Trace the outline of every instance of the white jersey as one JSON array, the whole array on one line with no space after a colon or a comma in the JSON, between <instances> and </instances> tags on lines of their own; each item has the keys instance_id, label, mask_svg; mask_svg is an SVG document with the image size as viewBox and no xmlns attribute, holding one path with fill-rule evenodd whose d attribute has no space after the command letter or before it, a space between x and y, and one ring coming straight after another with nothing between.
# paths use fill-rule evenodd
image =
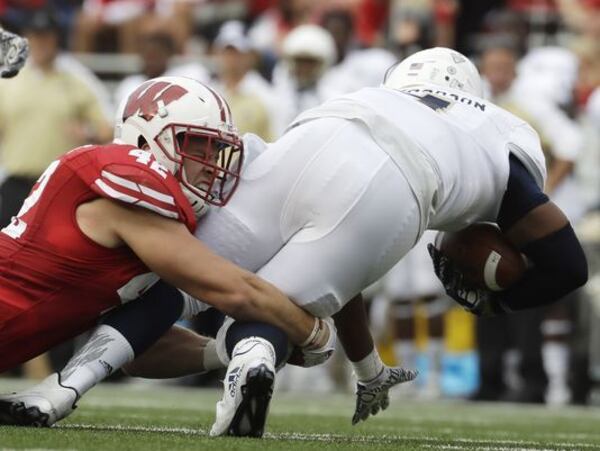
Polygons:
<instances>
[{"instance_id":1,"label":"white jersey","mask_svg":"<svg viewBox=\"0 0 600 451\"><path fill-rule=\"evenodd\" d=\"M528 124L505 110L483 100L456 90L422 85L398 91L386 88L366 88L349 95L339 97L300 115L291 126L322 117L338 117L362 122L368 127L373 138L390 157L396 161L411 185L421 207L422 221L421 232L428 228L442 230L458 230L475 221L495 221L508 180L509 170L509 153L515 154L531 173L540 187L544 185L546 174L544 157L537 134ZM413 145L398 144L408 142Z\"/></svg>"},{"instance_id":2,"label":"white jersey","mask_svg":"<svg viewBox=\"0 0 600 451\"><path fill-rule=\"evenodd\" d=\"M383 88L369 88L327 103L301 115L292 127L276 142L268 145L251 135L244 138L246 150L259 154L244 170L236 192L226 207L211 210L199 224L196 236L217 253L271 282L301 306L317 316L328 316L336 312L355 295L381 277L413 247L426 228L457 229L475 221L494 220L508 179L508 155L511 150L521 158L541 185L545 175L543 159L536 136L526 124L509 114L479 99L467 98L445 90L452 102L446 101L441 93L418 92L404 93ZM431 109L426 102L435 102L445 111Z\"/></svg>"}]
</instances>

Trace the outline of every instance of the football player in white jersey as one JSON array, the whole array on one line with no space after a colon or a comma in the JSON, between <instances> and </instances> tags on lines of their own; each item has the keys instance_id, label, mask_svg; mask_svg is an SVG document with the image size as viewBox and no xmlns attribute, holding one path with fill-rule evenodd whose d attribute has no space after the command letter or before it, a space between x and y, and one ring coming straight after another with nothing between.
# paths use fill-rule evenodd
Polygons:
<instances>
[{"instance_id":1,"label":"football player in white jersey","mask_svg":"<svg viewBox=\"0 0 600 451\"><path fill-rule=\"evenodd\" d=\"M453 50L437 48L419 52L389 71L381 88L368 88L327 102L298 116L281 139L270 145L246 168L237 196L225 208L212 211L196 235L219 253L275 284L305 309L320 317L335 315L338 333L359 378L358 399L375 398L390 387L386 372L368 336L360 336L362 316L349 313L362 311L349 300L388 271L411 248L426 229L459 230L474 222L494 221L534 264L525 277L510 289L498 295L464 286L460 276L436 248L431 248L436 270L448 293L475 314L490 314L522 309L550 302L586 282L587 266L583 252L566 218L542 192L546 173L544 158L536 132L522 120L482 99L482 84L476 68L468 59ZM253 396L227 390L219 404L212 434L240 434L244 418L262 418L260 412L244 412ZM236 358L245 348L240 344L227 343L233 357L228 374L241 366L247 373L270 357L268 352L248 352ZM355 422L385 406L385 401L369 405L372 411L357 408Z\"/></svg>"},{"instance_id":2,"label":"football player in white jersey","mask_svg":"<svg viewBox=\"0 0 600 451\"><path fill-rule=\"evenodd\" d=\"M373 347L359 293L399 261L427 229L458 230L476 221L494 221L533 263L522 280L504 292L494 293L465 285L462 275L435 247L429 247L435 270L449 295L475 315L499 314L552 302L587 281L587 263L578 240L564 215L543 193L545 165L537 134L524 122L481 98L481 80L475 67L465 56L449 49L437 48L416 53L389 70L382 87L365 89L332 100L300 115L280 140L268 146L249 135L244 139L247 151L265 148L246 168L235 196L227 206L210 212L196 234L216 252L270 281L306 310L322 318L333 314L341 341L358 377L355 423L388 406L388 390L397 383L414 378L414 372L385 367ZM223 361L230 359L223 400L219 402L211 435L262 435L277 364L287 359L287 348L272 328L262 329L260 324L227 322L216 340L217 353ZM138 375L153 375L151 360L160 358L162 367L176 368L179 360L189 367L189 357L181 354L194 346L173 346L171 331L128 369Z\"/></svg>"}]
</instances>

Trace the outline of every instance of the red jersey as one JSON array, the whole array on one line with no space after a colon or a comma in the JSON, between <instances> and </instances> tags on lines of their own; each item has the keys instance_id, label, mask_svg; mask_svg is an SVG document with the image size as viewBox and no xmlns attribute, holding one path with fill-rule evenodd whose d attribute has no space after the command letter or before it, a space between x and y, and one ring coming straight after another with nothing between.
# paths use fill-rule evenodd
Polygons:
<instances>
[{"instance_id":1,"label":"red jersey","mask_svg":"<svg viewBox=\"0 0 600 451\"><path fill-rule=\"evenodd\" d=\"M0 372L42 352L46 349L93 326L103 312L123 303L136 298L154 276L150 271L128 247L110 249L97 244L82 233L76 221L76 209L81 204L101 197L147 209L166 217L183 222L192 233L196 225L194 213L174 176L155 160L151 153L126 145L111 144L103 146L86 146L73 150L51 164L41 176L11 224L0 232L0 357ZM7 353L14 354L14 358L6 358Z\"/></svg>"}]
</instances>

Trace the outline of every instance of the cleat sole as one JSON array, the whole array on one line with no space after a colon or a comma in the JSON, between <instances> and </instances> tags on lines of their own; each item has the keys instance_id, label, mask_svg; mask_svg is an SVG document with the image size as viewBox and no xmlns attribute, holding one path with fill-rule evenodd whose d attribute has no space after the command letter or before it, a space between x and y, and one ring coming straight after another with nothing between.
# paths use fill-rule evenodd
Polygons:
<instances>
[{"instance_id":1,"label":"cleat sole","mask_svg":"<svg viewBox=\"0 0 600 451\"><path fill-rule=\"evenodd\" d=\"M38 407L26 407L23 402L17 402L2 400L0 400L0 424L3 425L24 426L39 427L49 427L49 415L40 411Z\"/></svg>"},{"instance_id":2,"label":"cleat sole","mask_svg":"<svg viewBox=\"0 0 600 451\"><path fill-rule=\"evenodd\" d=\"M248 372L245 385L241 387L243 399L237 409L233 419L228 429L228 435L234 436L259 438L263 436L269 406L273 390L275 375L264 363L254 368L250 369Z\"/></svg>"}]
</instances>

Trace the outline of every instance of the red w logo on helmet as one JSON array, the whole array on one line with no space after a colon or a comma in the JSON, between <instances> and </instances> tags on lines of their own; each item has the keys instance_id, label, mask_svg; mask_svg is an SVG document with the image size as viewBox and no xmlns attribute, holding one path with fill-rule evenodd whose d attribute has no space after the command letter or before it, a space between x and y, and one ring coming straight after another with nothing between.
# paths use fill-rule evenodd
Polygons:
<instances>
[{"instance_id":1,"label":"red w logo on helmet","mask_svg":"<svg viewBox=\"0 0 600 451\"><path fill-rule=\"evenodd\" d=\"M188 92L183 87L163 81L158 82L151 81L144 83L133 92L129 97L123 113L123 120L137 114L139 116L149 121L158 114L159 102L166 106L185 95Z\"/></svg>"}]
</instances>

